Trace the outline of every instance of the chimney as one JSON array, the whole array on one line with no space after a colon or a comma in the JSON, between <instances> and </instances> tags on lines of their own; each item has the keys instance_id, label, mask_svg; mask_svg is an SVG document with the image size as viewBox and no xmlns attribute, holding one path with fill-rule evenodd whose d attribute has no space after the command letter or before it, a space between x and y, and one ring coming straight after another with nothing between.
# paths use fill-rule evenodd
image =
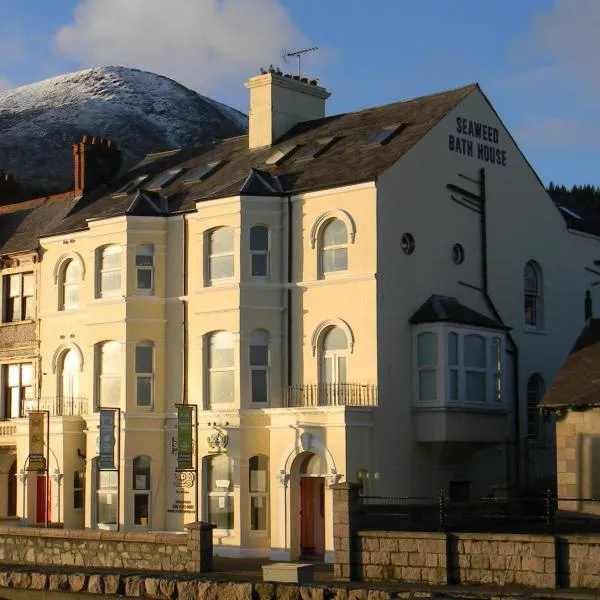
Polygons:
<instances>
[{"instance_id":1,"label":"chimney","mask_svg":"<svg viewBox=\"0 0 600 600\"><path fill-rule=\"evenodd\" d=\"M590 290L586 290L585 294L584 307L584 316L586 325L589 326L591 323L593 316L593 303Z\"/></svg>"},{"instance_id":2,"label":"chimney","mask_svg":"<svg viewBox=\"0 0 600 600\"><path fill-rule=\"evenodd\" d=\"M108 182L118 173L121 161L121 154L114 142L101 138L84 135L80 143L73 144L74 168L74 191L76 196L82 195L97 186Z\"/></svg>"},{"instance_id":3,"label":"chimney","mask_svg":"<svg viewBox=\"0 0 600 600\"><path fill-rule=\"evenodd\" d=\"M325 101L331 94L324 88L317 85L317 81L290 75L283 75L271 68L267 71L249 79L244 85L250 90L249 129L249 149L257 148L271 145L298 123L325 117Z\"/></svg>"}]
</instances>

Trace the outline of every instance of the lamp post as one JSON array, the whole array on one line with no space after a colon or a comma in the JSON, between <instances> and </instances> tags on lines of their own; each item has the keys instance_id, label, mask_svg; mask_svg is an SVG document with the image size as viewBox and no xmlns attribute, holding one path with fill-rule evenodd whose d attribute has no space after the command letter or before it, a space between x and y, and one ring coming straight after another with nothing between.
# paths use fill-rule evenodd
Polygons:
<instances>
[{"instance_id":1,"label":"lamp post","mask_svg":"<svg viewBox=\"0 0 600 600\"><path fill-rule=\"evenodd\" d=\"M60 507L60 489L61 481L63 476L60 472L58 468L55 468L52 474L51 478L57 489L56 502L55 504L56 508L56 512L57 522L61 522Z\"/></svg>"}]
</instances>

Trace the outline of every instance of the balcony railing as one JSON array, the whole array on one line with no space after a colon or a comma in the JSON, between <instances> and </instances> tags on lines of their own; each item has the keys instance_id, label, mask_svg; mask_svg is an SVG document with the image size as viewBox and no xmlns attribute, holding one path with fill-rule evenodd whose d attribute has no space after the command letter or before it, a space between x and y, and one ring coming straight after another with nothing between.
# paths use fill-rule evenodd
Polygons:
<instances>
[{"instance_id":1,"label":"balcony railing","mask_svg":"<svg viewBox=\"0 0 600 600\"><path fill-rule=\"evenodd\" d=\"M45 397L37 399L27 399L22 402L21 412L22 416L27 416L30 412L41 411L48 411L51 416L80 416L88 414L88 399L85 397L61 396Z\"/></svg>"},{"instance_id":2,"label":"balcony railing","mask_svg":"<svg viewBox=\"0 0 600 600\"><path fill-rule=\"evenodd\" d=\"M340 406L356 406L373 407L378 405L378 389L376 384L343 383L323 383L321 384L308 384L296 385L283 388L282 399L282 406L290 408L295 407Z\"/></svg>"}]
</instances>

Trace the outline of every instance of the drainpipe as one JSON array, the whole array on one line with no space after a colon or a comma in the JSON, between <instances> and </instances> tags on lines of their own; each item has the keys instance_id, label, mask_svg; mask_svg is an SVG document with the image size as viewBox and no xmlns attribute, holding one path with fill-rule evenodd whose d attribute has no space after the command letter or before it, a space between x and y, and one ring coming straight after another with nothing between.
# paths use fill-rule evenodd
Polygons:
<instances>
[{"instance_id":1,"label":"drainpipe","mask_svg":"<svg viewBox=\"0 0 600 600\"><path fill-rule=\"evenodd\" d=\"M292 290L291 290L293 263L292 236L292 230L293 220L291 195L287 195L287 232L286 239L287 247L286 300L286 325L285 329L287 341L287 349L286 384L289 388L292 384L292 322L293 318L292 311Z\"/></svg>"},{"instance_id":2,"label":"drainpipe","mask_svg":"<svg viewBox=\"0 0 600 600\"><path fill-rule=\"evenodd\" d=\"M480 200L481 204L480 217L481 244L482 262L482 288L485 301L497 321L504 325L504 322L499 313L489 293L488 286L488 279L487 212L487 203L486 190L485 169L481 168L479 174ZM521 483L521 435L519 405L519 350L516 342L511 333L507 331L507 335L513 350L509 352L513 355L513 390L514 432L516 449L515 458L515 475L517 484Z\"/></svg>"},{"instance_id":3,"label":"drainpipe","mask_svg":"<svg viewBox=\"0 0 600 600\"><path fill-rule=\"evenodd\" d=\"M182 234L183 246L183 294L182 307L183 311L182 320L182 393L181 404L188 404L188 393L187 378L188 356L188 304L187 300L188 288L188 237L187 224L185 214L182 217L182 224L183 230Z\"/></svg>"}]
</instances>

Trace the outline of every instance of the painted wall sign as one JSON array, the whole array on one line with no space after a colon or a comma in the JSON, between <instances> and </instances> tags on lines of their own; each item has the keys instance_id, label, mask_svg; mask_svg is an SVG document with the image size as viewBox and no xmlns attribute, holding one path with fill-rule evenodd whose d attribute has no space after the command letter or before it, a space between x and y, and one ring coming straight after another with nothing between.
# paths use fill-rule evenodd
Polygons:
<instances>
[{"instance_id":1,"label":"painted wall sign","mask_svg":"<svg viewBox=\"0 0 600 600\"><path fill-rule=\"evenodd\" d=\"M99 468L102 470L111 470L115 469L115 458L114 454L115 438L115 411L106 409L100 409L100 437L99 460Z\"/></svg>"},{"instance_id":2,"label":"painted wall sign","mask_svg":"<svg viewBox=\"0 0 600 600\"><path fill-rule=\"evenodd\" d=\"M193 406L177 406L178 417L177 432L177 469L193 469Z\"/></svg>"},{"instance_id":3,"label":"painted wall sign","mask_svg":"<svg viewBox=\"0 0 600 600\"><path fill-rule=\"evenodd\" d=\"M194 495L195 473L187 471L188 472L176 472L174 475L173 485L170 489L171 502L168 506L167 511L170 515L185 514L195 514L195 500Z\"/></svg>"},{"instance_id":4,"label":"painted wall sign","mask_svg":"<svg viewBox=\"0 0 600 600\"><path fill-rule=\"evenodd\" d=\"M459 116L456 119L456 124L455 133L449 134L448 150L453 153L476 158L485 162L504 167L507 165L507 154L505 149L499 147L500 139L500 134L499 129L484 123Z\"/></svg>"},{"instance_id":5,"label":"painted wall sign","mask_svg":"<svg viewBox=\"0 0 600 600\"><path fill-rule=\"evenodd\" d=\"M44 434L46 413L40 412L33 412L29 414L29 460L27 470L32 471L45 470L46 464L44 454Z\"/></svg>"}]
</instances>

